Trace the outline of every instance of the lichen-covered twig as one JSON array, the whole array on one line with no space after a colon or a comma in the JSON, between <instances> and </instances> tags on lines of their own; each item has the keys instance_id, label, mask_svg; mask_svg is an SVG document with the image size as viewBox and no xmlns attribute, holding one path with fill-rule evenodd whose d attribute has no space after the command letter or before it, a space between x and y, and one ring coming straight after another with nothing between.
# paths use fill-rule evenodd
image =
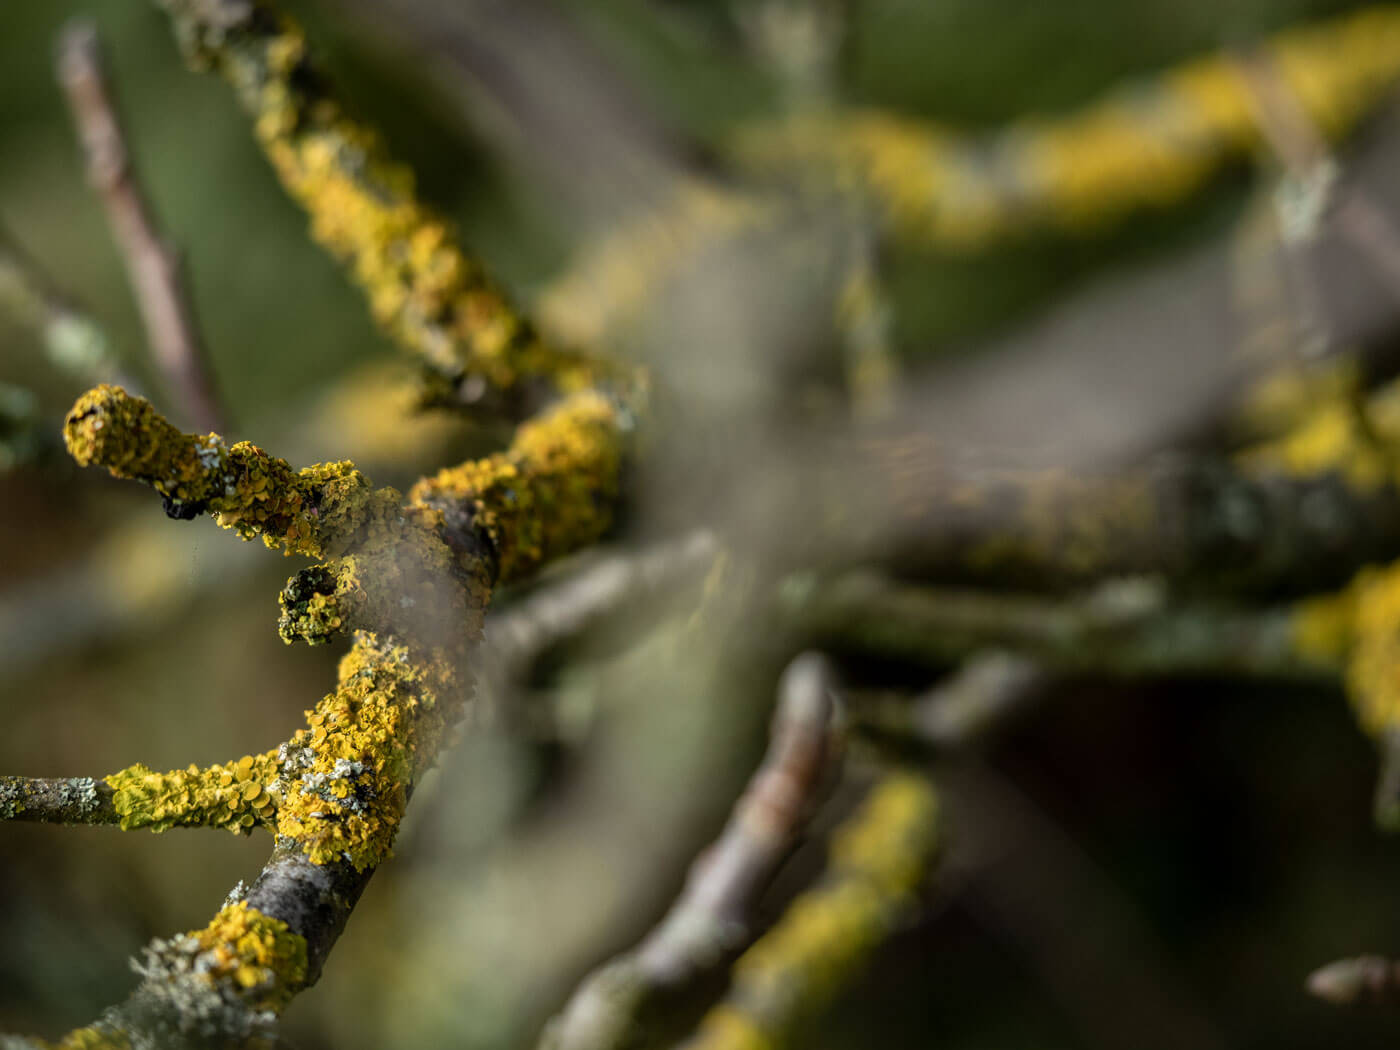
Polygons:
<instances>
[{"instance_id":1,"label":"lichen-covered twig","mask_svg":"<svg viewBox=\"0 0 1400 1050\"><path fill-rule=\"evenodd\" d=\"M446 223L417 198L412 171L391 159L376 132L349 117L309 57L301 29L257 0L162 0L189 61L197 67L216 69L230 81L252 118L258 140L287 191L309 213L313 237L345 265L366 296L377 322L448 385L441 395L472 403L492 394L507 409L523 415L539 405L542 394L577 391L623 374L606 364L546 345L477 262L461 249Z\"/></svg>"},{"instance_id":2,"label":"lichen-covered twig","mask_svg":"<svg viewBox=\"0 0 1400 1050\"><path fill-rule=\"evenodd\" d=\"M154 486L175 518L209 512L242 536L327 560L295 577L284 593L283 635L313 641L361 627L341 666L337 688L307 714L307 725L278 749L221 766L158 774L138 764L107 779L113 807L123 827L223 826L242 831L262 824L276 830L274 854L243 900L224 909L207 928L152 947L138 991L73 1045L125 1046L138 1035L159 1045L182 1045L196 1039L241 1039L259 1030L317 975L367 880L389 851L410 793L439 752L448 729L459 720L469 694L468 660L492 586L598 539L610 522L630 416L622 406L599 394L579 393L522 428L507 451L422 481L406 503L395 489L375 489L349 461L299 470L245 442L230 447L218 437L181 434L147 403L114 387L97 387L78 401L65 425L65 438L75 459Z\"/></svg>"},{"instance_id":3,"label":"lichen-covered twig","mask_svg":"<svg viewBox=\"0 0 1400 1050\"><path fill-rule=\"evenodd\" d=\"M1378 955L1365 955L1336 961L1318 969L1308 976L1305 983L1306 990L1317 998L1337 1006L1350 1006L1368 1004L1394 1006L1400 1003L1400 963Z\"/></svg>"},{"instance_id":4,"label":"lichen-covered twig","mask_svg":"<svg viewBox=\"0 0 1400 1050\"><path fill-rule=\"evenodd\" d=\"M818 654L808 653L795 658L783 675L767 753L736 806L721 836L693 866L684 891L658 926L633 950L614 959L588 976L544 1033L541 1050L618 1050L643 1044L646 1028L663 1024L665 1011L752 938L750 909L790 851L829 772L832 756L833 676L828 662Z\"/></svg>"},{"instance_id":5,"label":"lichen-covered twig","mask_svg":"<svg viewBox=\"0 0 1400 1050\"><path fill-rule=\"evenodd\" d=\"M735 154L755 171L797 173L860 188L876 203L889 229L904 239L947 249L966 250L1037 230L1094 232L1135 211L1179 202L1229 165L1244 160L1260 140L1260 128L1244 76L1230 55L1203 58L1168 72L1155 81L1118 92L1067 118L1022 123L984 140L882 112L815 114L780 125L759 124L739 138ZM1283 31L1262 47L1312 123L1329 136L1341 136L1375 105L1400 71L1400 11L1379 4L1312 27Z\"/></svg>"},{"instance_id":6,"label":"lichen-covered twig","mask_svg":"<svg viewBox=\"0 0 1400 1050\"><path fill-rule=\"evenodd\" d=\"M941 839L938 798L924 777L907 771L888 774L875 784L860 809L835 830L831 840L828 869L817 885L797 897L770 931L763 935L735 964L730 988L723 1000L706 1014L695 1036L683 1044L686 1050L776 1050L793 1045L806 1026L827 1008L907 914Z\"/></svg>"},{"instance_id":7,"label":"lichen-covered twig","mask_svg":"<svg viewBox=\"0 0 1400 1050\"><path fill-rule=\"evenodd\" d=\"M0 820L11 820L66 824L118 824L121 818L114 801L115 790L109 783L88 778L30 778L0 775Z\"/></svg>"},{"instance_id":8,"label":"lichen-covered twig","mask_svg":"<svg viewBox=\"0 0 1400 1050\"><path fill-rule=\"evenodd\" d=\"M89 181L103 202L111 231L121 253L140 312L153 357L187 419L201 430L222 430L222 415L179 256L159 231L152 211L135 171L108 80L96 26L91 20L79 19L66 26L57 45L57 76L66 96L86 158Z\"/></svg>"},{"instance_id":9,"label":"lichen-covered twig","mask_svg":"<svg viewBox=\"0 0 1400 1050\"><path fill-rule=\"evenodd\" d=\"M1296 591L1338 585L1365 563L1393 558L1400 529L1400 485L1376 456L1334 431L1312 431L1283 457L1266 448L1247 461L1229 462L1207 456L1160 458L1144 466L1080 471L1044 466L1001 468L939 442L940 433L891 429L839 439L814 434L790 446L787 472L744 504L735 529L746 536L772 535L775 555L793 566L820 560L877 560L945 579L1034 588L1074 586L1113 576L1159 573L1213 590Z\"/></svg>"},{"instance_id":10,"label":"lichen-covered twig","mask_svg":"<svg viewBox=\"0 0 1400 1050\"><path fill-rule=\"evenodd\" d=\"M1179 603L1167 599L1160 586L1145 580L1113 582L1085 595L1069 599L919 586L854 572L831 581L791 580L780 591L779 604L792 630L810 644L945 667L990 648L1005 648L1055 671L1132 676L1171 674L1216 674L1335 680L1345 658L1329 616L1307 604L1253 609L1208 602Z\"/></svg>"}]
</instances>

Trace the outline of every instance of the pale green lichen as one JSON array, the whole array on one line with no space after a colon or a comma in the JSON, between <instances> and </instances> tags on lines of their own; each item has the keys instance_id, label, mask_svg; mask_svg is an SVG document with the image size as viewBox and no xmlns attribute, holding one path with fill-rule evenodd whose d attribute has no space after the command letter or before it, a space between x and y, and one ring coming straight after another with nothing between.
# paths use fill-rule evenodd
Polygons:
<instances>
[{"instance_id":1,"label":"pale green lichen","mask_svg":"<svg viewBox=\"0 0 1400 1050\"><path fill-rule=\"evenodd\" d=\"M178 826L222 827L237 833L246 833L259 826L271 826L276 819L278 763L275 751L256 756L245 756L233 762L200 769L193 765L185 769L158 774L140 763L105 778L114 792L113 801L123 830L146 828L157 832Z\"/></svg>"},{"instance_id":2,"label":"pale green lichen","mask_svg":"<svg viewBox=\"0 0 1400 1050\"><path fill-rule=\"evenodd\" d=\"M151 942L132 966L145 980L120 1015L142 1039L142 1045L247 1045L269 1034L277 1016L308 981L308 943L285 923L239 901L223 907L206 928Z\"/></svg>"}]
</instances>

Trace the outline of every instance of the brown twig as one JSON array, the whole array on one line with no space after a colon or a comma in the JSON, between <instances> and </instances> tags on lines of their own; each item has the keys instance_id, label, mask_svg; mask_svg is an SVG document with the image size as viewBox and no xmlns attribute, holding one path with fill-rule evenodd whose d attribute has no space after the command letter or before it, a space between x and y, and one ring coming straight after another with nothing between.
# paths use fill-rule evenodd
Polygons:
<instances>
[{"instance_id":1,"label":"brown twig","mask_svg":"<svg viewBox=\"0 0 1400 1050\"><path fill-rule=\"evenodd\" d=\"M60 36L57 54L57 77L65 93L86 158L89 181L102 200L113 236L122 255L155 361L191 423L204 430L223 430L222 416L177 252L160 234L151 208L134 171L126 140L116 109L95 25L85 18L69 23Z\"/></svg>"},{"instance_id":2,"label":"brown twig","mask_svg":"<svg viewBox=\"0 0 1400 1050\"><path fill-rule=\"evenodd\" d=\"M792 661L782 678L769 749L733 811L721 836L693 866L684 890L666 916L635 949L611 961L589 975L545 1033L541 1046L553 1050L631 1046L647 1023L753 938L749 909L789 853L825 781L832 759L830 727L833 710L833 673L825 657L806 652Z\"/></svg>"}]
</instances>

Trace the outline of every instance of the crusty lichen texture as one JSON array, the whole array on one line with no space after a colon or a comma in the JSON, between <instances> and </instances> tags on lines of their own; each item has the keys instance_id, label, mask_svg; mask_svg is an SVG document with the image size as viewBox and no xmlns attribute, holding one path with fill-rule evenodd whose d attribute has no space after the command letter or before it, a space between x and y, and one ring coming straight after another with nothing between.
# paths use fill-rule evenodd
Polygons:
<instances>
[{"instance_id":1,"label":"crusty lichen texture","mask_svg":"<svg viewBox=\"0 0 1400 1050\"><path fill-rule=\"evenodd\" d=\"M204 510L245 538L260 535L272 546L328 560L298 572L281 594L283 638L317 642L339 633L359 632L341 667L337 688L308 714L308 725L278 750L223 765L157 773L139 764L107 778L122 827L216 826L242 832L264 825L294 843L316 864L343 859L362 871L378 864L388 852L412 786L437 753L445 730L460 717L469 686L464 676L468 647L480 634L483 611L495 583L520 578L548 561L598 540L611 524L632 418L628 409L610 396L588 391L575 394L520 428L504 452L448 470L415 486L407 503L394 489L375 489L349 461L298 470L248 444L227 447L220 437L182 434L146 401L106 385L82 395L68 418L64 433L75 459L154 486L183 519Z\"/></svg>"},{"instance_id":2,"label":"crusty lichen texture","mask_svg":"<svg viewBox=\"0 0 1400 1050\"><path fill-rule=\"evenodd\" d=\"M1229 164L1241 161L1263 141L1254 90L1237 58L1221 54L1191 62L1147 83L1130 86L1069 117L1024 122L985 140L916 120L873 111L814 113L783 124L759 123L738 139L737 155L755 169L831 179L840 187L859 186L881 209L891 230L909 241L949 249L972 249L1034 229L1092 232L1136 210L1178 203ZM1380 4L1316 26L1280 32L1261 52L1309 119L1327 136L1341 136L1377 104L1400 72L1400 8Z\"/></svg>"},{"instance_id":3,"label":"crusty lichen texture","mask_svg":"<svg viewBox=\"0 0 1400 1050\"><path fill-rule=\"evenodd\" d=\"M873 787L863 806L836 830L830 843L828 872L818 886L800 895L769 932L757 941L735 964L727 997L706 1015L695 1038L686 1044L687 1050L776 1050L792 1044L806 1023L823 1010L892 931L910 906L939 842L939 804L930 783L918 774L899 772L887 775Z\"/></svg>"},{"instance_id":4,"label":"crusty lichen texture","mask_svg":"<svg viewBox=\"0 0 1400 1050\"><path fill-rule=\"evenodd\" d=\"M237 833L272 824L277 809L277 754L272 752L256 756L245 756L231 763L200 769L193 765L184 770L157 773L139 763L104 779L114 792L113 801L123 830L145 828L160 832L176 826L222 827Z\"/></svg>"},{"instance_id":5,"label":"crusty lichen texture","mask_svg":"<svg viewBox=\"0 0 1400 1050\"><path fill-rule=\"evenodd\" d=\"M610 368L594 360L546 345L477 262L463 251L444 220L418 200L411 169L390 159L375 130L348 117L322 77L309 61L303 31L288 19L250 1L230 16L230 4L215 19L208 5L188 0L164 0L193 64L216 68L235 86L254 123L256 136L288 193L308 212L313 237L344 265L365 294L375 318L394 339L470 399L491 390L519 401L535 383L561 393L582 389L608 377Z\"/></svg>"},{"instance_id":6,"label":"crusty lichen texture","mask_svg":"<svg viewBox=\"0 0 1400 1050\"><path fill-rule=\"evenodd\" d=\"M307 949L305 939L293 933L285 922L265 915L241 901L225 906L205 928L192 934L195 952L206 958L205 971L213 983L226 980L239 988L255 1010L281 1011L307 979Z\"/></svg>"},{"instance_id":7,"label":"crusty lichen texture","mask_svg":"<svg viewBox=\"0 0 1400 1050\"><path fill-rule=\"evenodd\" d=\"M623 454L633 425L630 412L611 398L590 390L566 399L539 418L520 427L508 451L446 470L415 485L409 495L413 502L435 507L469 507L473 525L486 539L494 553L501 583L518 579L579 545L582 538L599 536L610 526L619 488Z\"/></svg>"}]
</instances>

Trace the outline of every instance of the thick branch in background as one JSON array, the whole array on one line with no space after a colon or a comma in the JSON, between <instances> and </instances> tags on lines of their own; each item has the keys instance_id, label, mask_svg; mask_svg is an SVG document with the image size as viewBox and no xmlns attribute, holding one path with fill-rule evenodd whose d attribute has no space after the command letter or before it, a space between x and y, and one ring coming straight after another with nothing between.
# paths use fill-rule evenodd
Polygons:
<instances>
[{"instance_id":1,"label":"thick branch in background","mask_svg":"<svg viewBox=\"0 0 1400 1050\"><path fill-rule=\"evenodd\" d=\"M185 417L198 429L221 430L224 425L211 371L183 275L181 258L159 231L150 205L135 172L126 137L118 116L95 23L79 19L67 25L58 43L57 72L86 156L89 181L101 199L139 308L152 356Z\"/></svg>"},{"instance_id":2,"label":"thick branch in background","mask_svg":"<svg viewBox=\"0 0 1400 1050\"><path fill-rule=\"evenodd\" d=\"M1344 651L1315 636L1318 620L1306 605L1255 609L1208 602L1188 604L1171 600L1159 585L1142 580L1111 583L1078 598L1056 599L1003 593L922 587L857 572L830 580L794 578L782 587L777 602L791 630L810 644L935 667L948 667L988 648L1008 649L1056 671L1127 676L1183 674L1250 675L1320 681L1336 680Z\"/></svg>"}]
</instances>

